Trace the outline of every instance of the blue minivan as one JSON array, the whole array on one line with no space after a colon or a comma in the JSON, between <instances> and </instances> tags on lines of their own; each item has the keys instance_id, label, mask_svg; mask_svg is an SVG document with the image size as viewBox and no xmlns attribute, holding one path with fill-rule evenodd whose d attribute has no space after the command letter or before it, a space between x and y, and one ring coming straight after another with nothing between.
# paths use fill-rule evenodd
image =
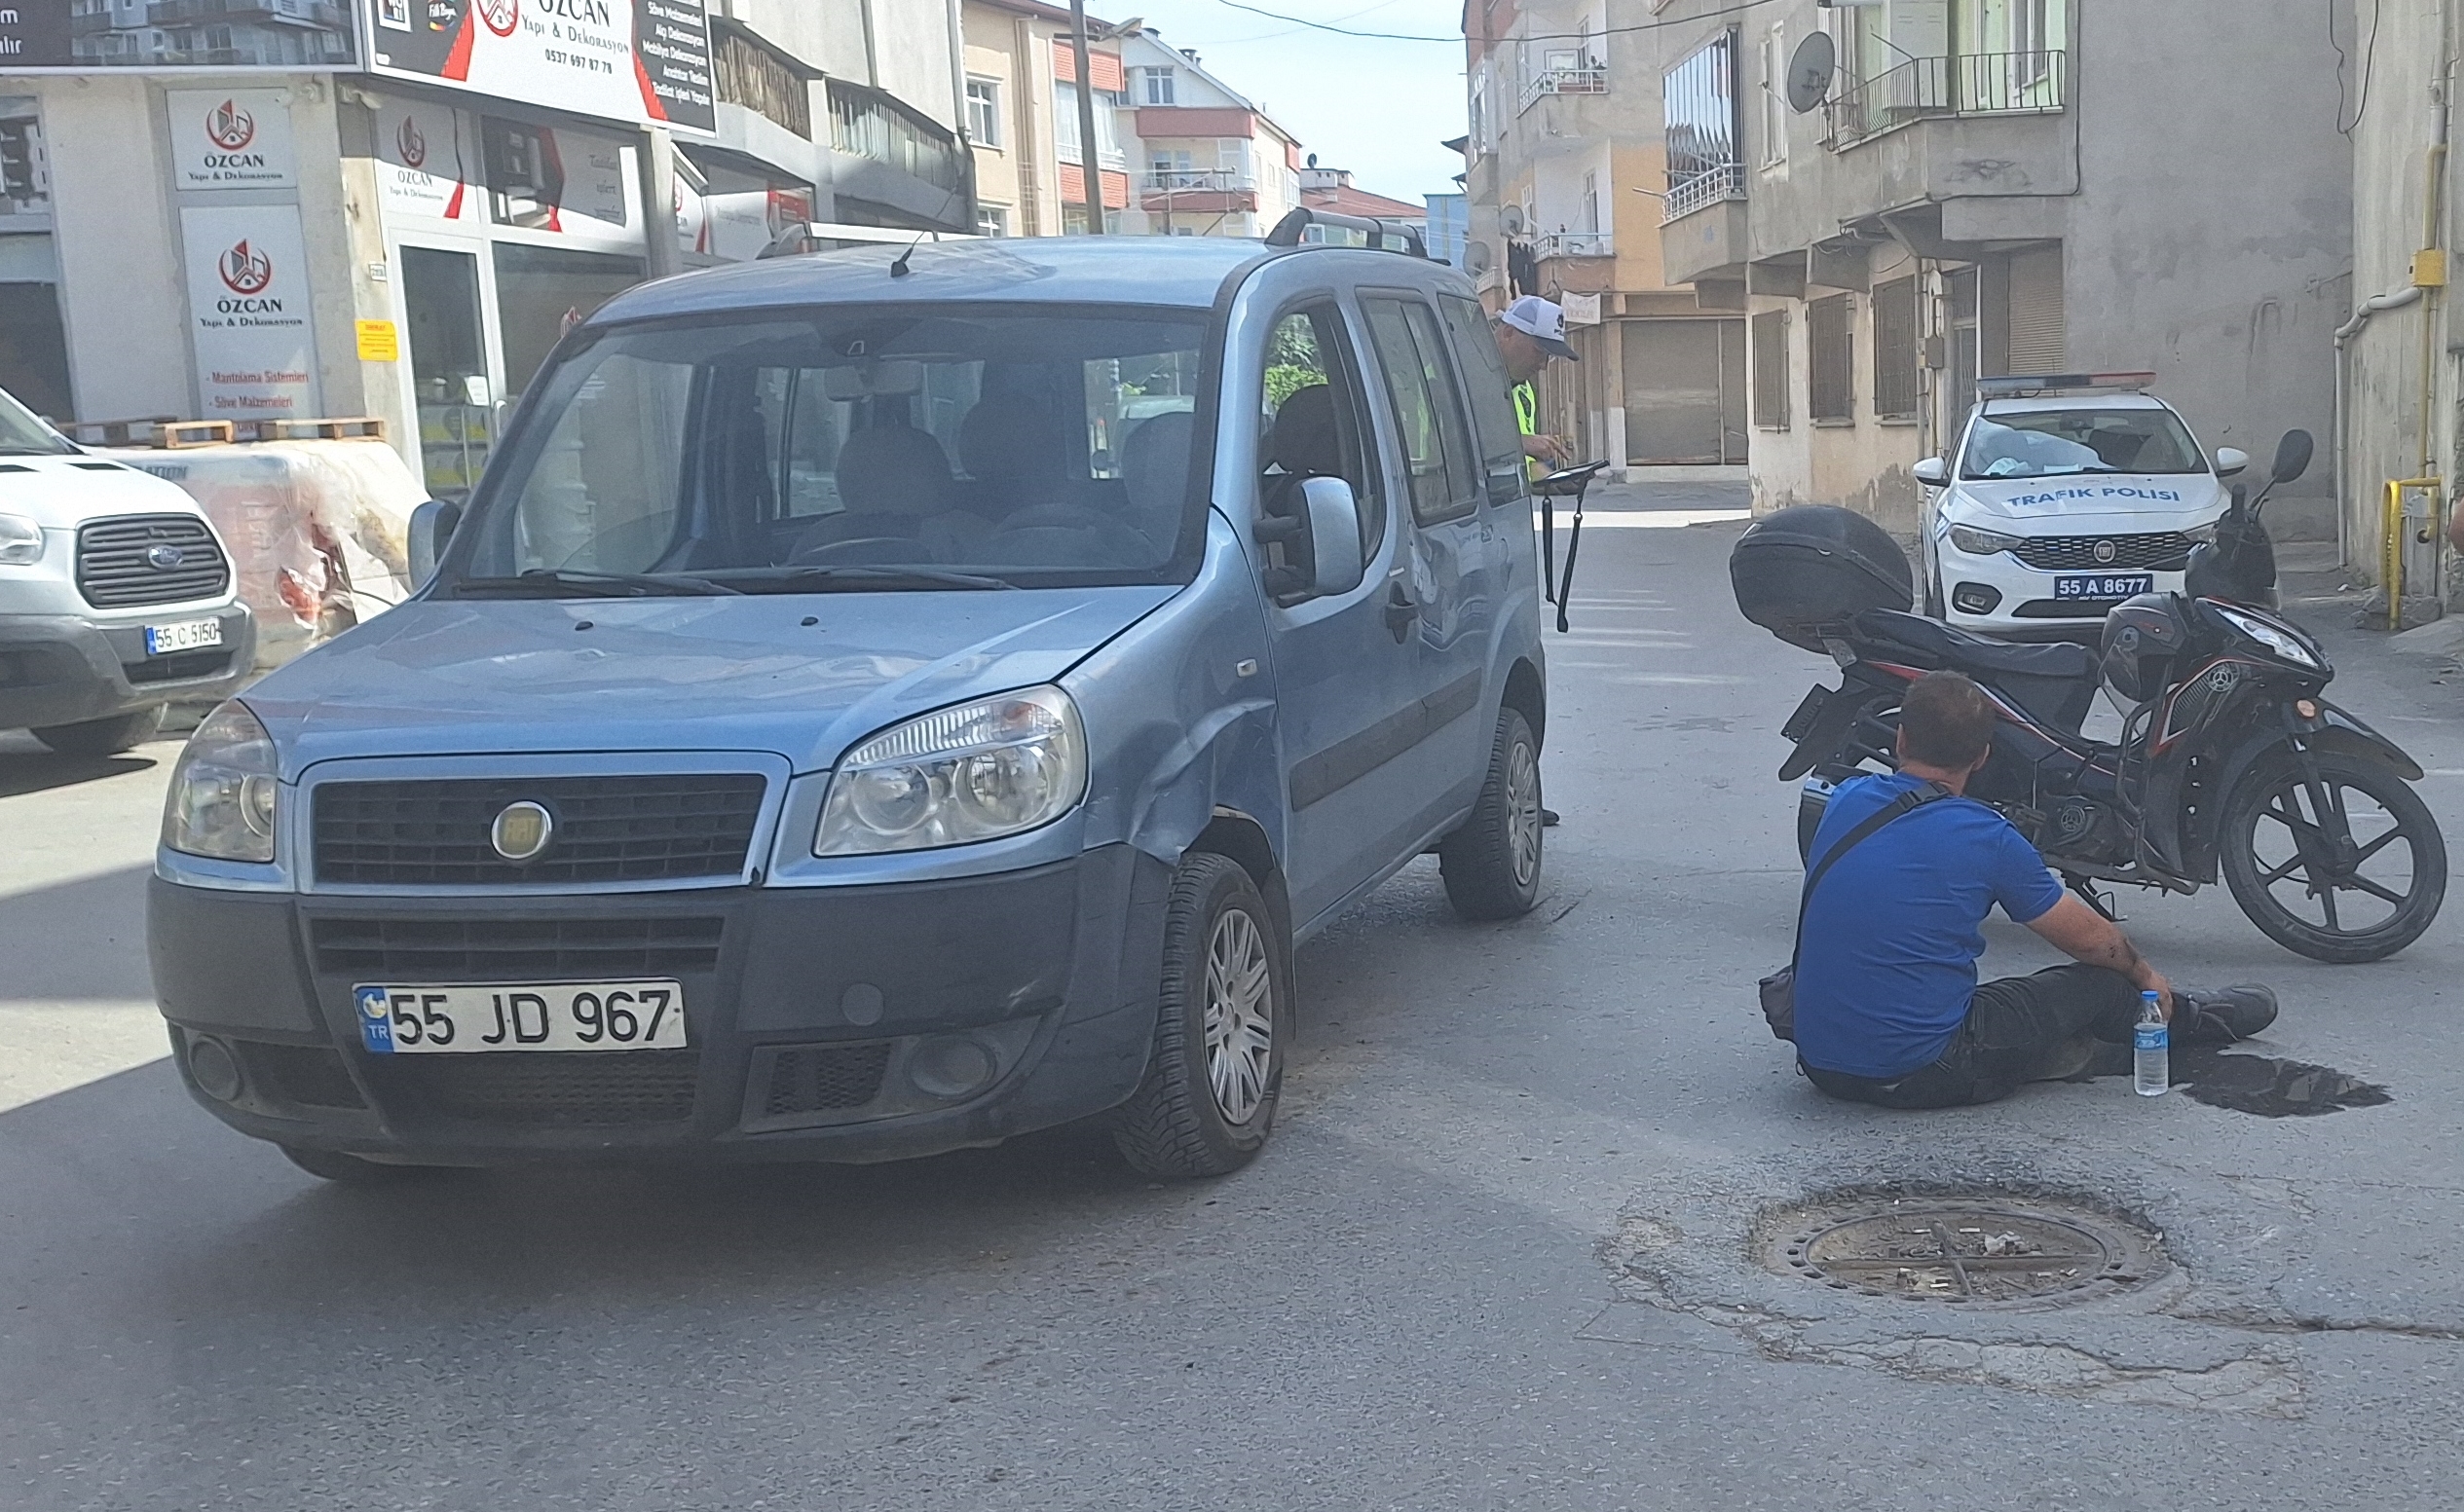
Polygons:
<instances>
[{"instance_id":1,"label":"blue minivan","mask_svg":"<svg viewBox=\"0 0 2464 1512\"><path fill-rule=\"evenodd\" d=\"M873 1161L924 1155L1098 1118L1139 1170L1193 1177L1240 1167L1267 1139L1294 1020L1291 949L1418 855L1435 850L1455 910L1496 920L1532 907L1542 869L1540 575L1509 380L1473 286L1446 266L1382 247L1274 243L1284 238L980 240L774 259L637 286L574 329L532 386L472 498L422 506L412 530L421 592L225 702L195 733L175 769L149 904L151 968L183 1080L206 1109L322 1177L605 1157Z\"/></svg>"}]
</instances>

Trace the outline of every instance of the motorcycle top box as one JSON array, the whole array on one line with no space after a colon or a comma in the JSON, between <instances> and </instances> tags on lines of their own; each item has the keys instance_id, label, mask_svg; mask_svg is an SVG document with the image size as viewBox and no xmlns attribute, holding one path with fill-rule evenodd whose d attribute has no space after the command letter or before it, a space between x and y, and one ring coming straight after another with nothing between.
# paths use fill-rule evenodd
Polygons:
<instances>
[{"instance_id":1,"label":"motorcycle top box","mask_svg":"<svg viewBox=\"0 0 2464 1512\"><path fill-rule=\"evenodd\" d=\"M1787 643L1818 651L1826 629L1834 633L1861 611L1880 608L1906 610L1913 597L1913 575L1906 556L1885 531L1871 520L1842 506L1803 505L1777 511L1753 524L1732 549L1730 569L1735 599L1743 615Z\"/></svg>"}]
</instances>

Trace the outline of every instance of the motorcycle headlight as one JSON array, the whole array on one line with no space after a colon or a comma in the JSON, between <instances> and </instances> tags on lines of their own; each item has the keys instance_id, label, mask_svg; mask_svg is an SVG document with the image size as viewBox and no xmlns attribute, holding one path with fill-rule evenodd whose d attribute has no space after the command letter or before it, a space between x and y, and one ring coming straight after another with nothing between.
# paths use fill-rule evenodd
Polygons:
<instances>
[{"instance_id":1,"label":"motorcycle headlight","mask_svg":"<svg viewBox=\"0 0 2464 1512\"><path fill-rule=\"evenodd\" d=\"M2024 544L2023 538L1999 533L1963 525L1954 525L1949 528L1948 538L1956 549L1970 555L1991 555L2014 550Z\"/></svg>"},{"instance_id":2,"label":"motorcycle headlight","mask_svg":"<svg viewBox=\"0 0 2464 1512\"><path fill-rule=\"evenodd\" d=\"M2214 605L2215 611L2226 619L2232 626L2286 661L2314 670L2324 670L2324 664L2317 653L2297 636L2262 618L2220 605Z\"/></svg>"},{"instance_id":3,"label":"motorcycle headlight","mask_svg":"<svg viewBox=\"0 0 2464 1512\"><path fill-rule=\"evenodd\" d=\"M1074 702L1059 687L1042 686L987 698L917 717L872 736L847 753L834 772L813 845L816 856L875 854L967 844L1030 830L1064 815L1082 799L1087 784L1086 743Z\"/></svg>"},{"instance_id":4,"label":"motorcycle headlight","mask_svg":"<svg viewBox=\"0 0 2464 1512\"><path fill-rule=\"evenodd\" d=\"M263 863L274 861L279 770L274 745L259 719L243 704L234 699L219 706L194 732L177 761L167 799L161 841L170 850L219 860Z\"/></svg>"},{"instance_id":5,"label":"motorcycle headlight","mask_svg":"<svg viewBox=\"0 0 2464 1512\"><path fill-rule=\"evenodd\" d=\"M27 565L37 562L43 554L46 539L40 527L34 520L16 515L0 514L0 565Z\"/></svg>"}]
</instances>

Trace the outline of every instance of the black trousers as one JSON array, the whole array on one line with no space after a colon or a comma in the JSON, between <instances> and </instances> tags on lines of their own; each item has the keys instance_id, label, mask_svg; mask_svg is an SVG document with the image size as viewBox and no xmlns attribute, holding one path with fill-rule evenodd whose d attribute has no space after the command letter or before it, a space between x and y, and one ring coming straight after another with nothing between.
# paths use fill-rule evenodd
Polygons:
<instances>
[{"instance_id":1,"label":"black trousers","mask_svg":"<svg viewBox=\"0 0 2464 1512\"><path fill-rule=\"evenodd\" d=\"M2085 1069L2099 1044L2129 1044L2142 1005L2140 993L2128 977L2100 967L2068 964L2027 976L1979 984L1968 1014L1939 1060L1887 1083L1799 1064L1815 1088L1832 1096L1901 1109L1941 1108L2000 1100L2027 1082L2063 1079Z\"/></svg>"}]
</instances>

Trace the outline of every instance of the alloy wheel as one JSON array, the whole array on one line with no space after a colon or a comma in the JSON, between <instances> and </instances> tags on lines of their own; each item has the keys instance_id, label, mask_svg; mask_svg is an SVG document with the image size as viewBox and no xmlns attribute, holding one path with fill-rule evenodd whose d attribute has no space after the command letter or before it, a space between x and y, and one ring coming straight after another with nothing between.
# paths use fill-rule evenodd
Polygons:
<instances>
[{"instance_id":1,"label":"alloy wheel","mask_svg":"<svg viewBox=\"0 0 2464 1512\"><path fill-rule=\"evenodd\" d=\"M1205 1047L1207 1069L1216 1108L1226 1123L1241 1126L1252 1118L1267 1095L1273 1046L1271 960L1262 931L1250 913L1236 906L1219 913L1209 936L1206 972Z\"/></svg>"},{"instance_id":2,"label":"alloy wheel","mask_svg":"<svg viewBox=\"0 0 2464 1512\"><path fill-rule=\"evenodd\" d=\"M1544 817L1536 754L1528 743L1516 740L1509 754L1506 795L1511 855L1516 885L1529 888L1540 867Z\"/></svg>"}]
</instances>

